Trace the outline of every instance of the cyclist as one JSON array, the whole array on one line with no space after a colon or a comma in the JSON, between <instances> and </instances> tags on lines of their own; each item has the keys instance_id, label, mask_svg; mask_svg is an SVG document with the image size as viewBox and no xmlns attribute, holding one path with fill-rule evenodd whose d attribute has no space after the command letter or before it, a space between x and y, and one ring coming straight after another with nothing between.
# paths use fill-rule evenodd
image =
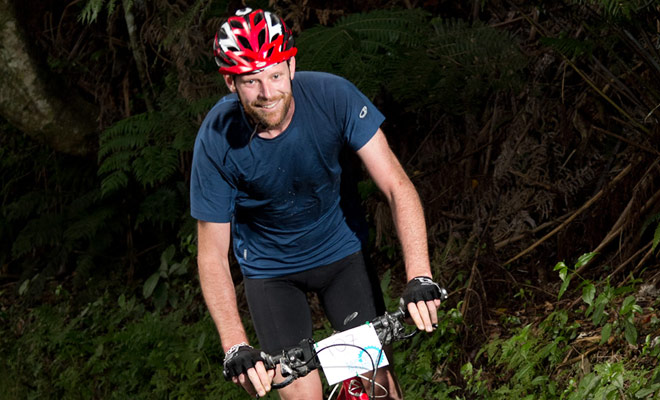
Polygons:
<instances>
[{"instance_id":1,"label":"cyclist","mask_svg":"<svg viewBox=\"0 0 660 400\"><path fill-rule=\"evenodd\" d=\"M225 352L224 373L253 396L264 396L282 376L264 368L259 351L250 346L240 318L228 257L230 242L241 269L248 305L261 349L273 354L312 335L311 313L305 294L315 291L333 328L343 330L359 325L383 312L382 295L372 271L365 266L359 221L342 190L342 169L340 161L343 148L357 153L373 180L388 200L402 247L408 283L402 297L413 321L420 330L432 331L437 320L437 308L440 303L439 287L432 282L423 212L418 194L388 145L380 126L385 118L364 95L345 79L326 73L304 71L296 72L296 50L291 32L280 17L269 11L242 9L221 25L214 40L214 56L225 82L231 93L220 100L209 112L201 126L195 143L191 179L191 215L198 220L198 268L204 298L218 331ZM278 392L282 399L321 399L322 389L318 373L314 372ZM393 398L400 398L400 391L392 372L387 368L378 376ZM344 318L355 311L358 316L346 324Z\"/></svg>"}]
</instances>

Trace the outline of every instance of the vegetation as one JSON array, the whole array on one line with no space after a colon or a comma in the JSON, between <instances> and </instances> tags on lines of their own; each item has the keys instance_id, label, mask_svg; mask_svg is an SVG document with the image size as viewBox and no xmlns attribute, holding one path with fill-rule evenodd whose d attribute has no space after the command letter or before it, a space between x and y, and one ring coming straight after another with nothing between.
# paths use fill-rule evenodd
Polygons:
<instances>
[{"instance_id":1,"label":"vegetation","mask_svg":"<svg viewBox=\"0 0 660 400\"><path fill-rule=\"evenodd\" d=\"M355 4L262 0L247 5L275 9L296 31L300 68L339 73L357 84L387 116L384 131L419 190L426 209L434 274L450 291L438 331L398 345L395 360L406 396L415 399L660 399L660 333L657 248L660 241L660 105L659 2L592 0L562 2L373 1ZM242 391L221 377L222 349L202 299L196 276L195 222L188 215L188 185L192 145L202 117L226 91L210 57L210 39L219 23L239 2L199 0L137 2L89 0L64 4L29 0L15 11L46 71L71 91L98 107L96 143L81 156L58 152L49 139L38 141L0 120L0 357L8 368L0 377L0 399L244 398ZM372 258L381 270L389 304L393 307L402 288L402 265L386 203L366 177L359 186L373 231ZM316 319L320 335L327 334L322 319ZM237 288L243 290L235 268Z\"/></svg>"}]
</instances>

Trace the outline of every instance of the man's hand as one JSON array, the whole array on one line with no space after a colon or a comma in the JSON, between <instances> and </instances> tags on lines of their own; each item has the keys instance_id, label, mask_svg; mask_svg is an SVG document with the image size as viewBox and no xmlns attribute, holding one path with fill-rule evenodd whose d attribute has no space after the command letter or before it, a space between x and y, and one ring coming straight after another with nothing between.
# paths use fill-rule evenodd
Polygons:
<instances>
[{"instance_id":1,"label":"man's hand","mask_svg":"<svg viewBox=\"0 0 660 400\"><path fill-rule=\"evenodd\" d=\"M261 352L246 343L242 343L233 346L227 351L223 365L223 374L227 380L231 379L235 384L239 384L253 397L264 397L271 389L271 383L275 374L275 370L266 370L261 356Z\"/></svg>"},{"instance_id":2,"label":"man's hand","mask_svg":"<svg viewBox=\"0 0 660 400\"><path fill-rule=\"evenodd\" d=\"M407 308L409 314L415 324L419 330L424 330L431 333L437 326L438 321L437 316L437 311L442 301L447 298L447 292L443 289L429 277L421 276L411 279L408 283L401 297L401 305Z\"/></svg>"}]
</instances>

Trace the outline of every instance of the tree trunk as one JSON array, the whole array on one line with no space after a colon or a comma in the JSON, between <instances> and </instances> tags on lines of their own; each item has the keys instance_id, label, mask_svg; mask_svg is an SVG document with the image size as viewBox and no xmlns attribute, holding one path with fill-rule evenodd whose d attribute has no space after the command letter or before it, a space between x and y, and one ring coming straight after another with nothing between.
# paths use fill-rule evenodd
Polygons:
<instances>
[{"instance_id":1,"label":"tree trunk","mask_svg":"<svg viewBox=\"0 0 660 400\"><path fill-rule=\"evenodd\" d=\"M32 56L22 28L17 22L14 7L10 0L0 0L0 115L5 119L28 135L53 147L56 151L76 155L88 155L94 150L95 142L93 134L96 130L95 117L98 113L95 106L75 95L65 88L59 88L53 83L57 80L47 71L40 68L36 58Z\"/></svg>"}]
</instances>

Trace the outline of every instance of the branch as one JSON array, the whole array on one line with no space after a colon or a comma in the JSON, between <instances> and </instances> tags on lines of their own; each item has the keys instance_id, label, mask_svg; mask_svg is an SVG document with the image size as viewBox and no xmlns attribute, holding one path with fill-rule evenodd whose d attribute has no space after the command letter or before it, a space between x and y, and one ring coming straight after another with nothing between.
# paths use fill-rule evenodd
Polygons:
<instances>
[{"instance_id":1,"label":"branch","mask_svg":"<svg viewBox=\"0 0 660 400\"><path fill-rule=\"evenodd\" d=\"M537 247L551 237L564 228L603 196L609 187L613 186L632 170L632 165L628 165L612 180L608 186L602 189L564 222L535 243L514 257L506 261L503 265L509 264L513 262L534 250Z\"/></svg>"},{"instance_id":2,"label":"branch","mask_svg":"<svg viewBox=\"0 0 660 400\"><path fill-rule=\"evenodd\" d=\"M136 34L137 30L135 23L135 18L132 9L133 0L123 0L123 5L125 21L127 25L128 35L129 33L130 46L135 60L138 73L143 92L144 100L148 111L153 111L153 106L151 102L151 98L148 92L148 85L147 72L145 68L146 62L144 53Z\"/></svg>"}]
</instances>

